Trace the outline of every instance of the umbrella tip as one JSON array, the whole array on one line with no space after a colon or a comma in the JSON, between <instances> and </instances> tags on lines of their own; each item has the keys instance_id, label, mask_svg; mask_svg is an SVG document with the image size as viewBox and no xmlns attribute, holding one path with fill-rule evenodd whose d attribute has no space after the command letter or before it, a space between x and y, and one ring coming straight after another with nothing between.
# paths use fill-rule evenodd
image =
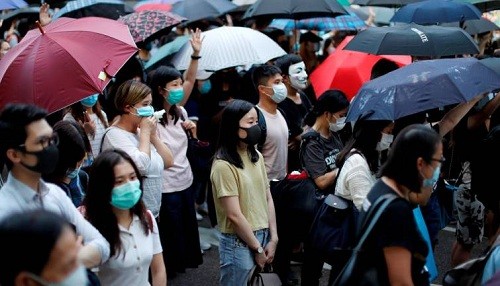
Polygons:
<instances>
[{"instance_id":1,"label":"umbrella tip","mask_svg":"<svg viewBox=\"0 0 500 286\"><path fill-rule=\"evenodd\" d=\"M36 24L42 34L45 34L45 32L40 22L38 21L36 21Z\"/></svg>"}]
</instances>

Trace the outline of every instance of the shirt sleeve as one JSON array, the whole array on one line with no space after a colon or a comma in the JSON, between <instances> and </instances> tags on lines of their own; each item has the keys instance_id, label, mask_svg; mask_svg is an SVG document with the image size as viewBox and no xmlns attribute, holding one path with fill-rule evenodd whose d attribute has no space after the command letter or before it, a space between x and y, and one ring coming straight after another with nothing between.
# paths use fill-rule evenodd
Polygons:
<instances>
[{"instance_id":1,"label":"shirt sleeve","mask_svg":"<svg viewBox=\"0 0 500 286\"><path fill-rule=\"evenodd\" d=\"M147 211L150 216L152 220L153 226L153 231L151 234L153 238L153 254L163 253L161 252L163 251L160 239L158 226L153 214L152 213L150 210Z\"/></svg>"},{"instance_id":2,"label":"shirt sleeve","mask_svg":"<svg viewBox=\"0 0 500 286\"><path fill-rule=\"evenodd\" d=\"M239 196L238 190L237 175L236 170L227 162L223 160L216 160L214 163L211 174L211 180L214 187L214 191L217 197L218 198L230 196Z\"/></svg>"},{"instance_id":3,"label":"shirt sleeve","mask_svg":"<svg viewBox=\"0 0 500 286\"><path fill-rule=\"evenodd\" d=\"M102 149L105 150L113 148L121 149L129 155L137 166L142 175L147 175L147 171L151 163L151 159L149 155L139 150L137 140L132 140L129 135L122 130L112 127L106 134L103 140L103 144Z\"/></svg>"}]
</instances>

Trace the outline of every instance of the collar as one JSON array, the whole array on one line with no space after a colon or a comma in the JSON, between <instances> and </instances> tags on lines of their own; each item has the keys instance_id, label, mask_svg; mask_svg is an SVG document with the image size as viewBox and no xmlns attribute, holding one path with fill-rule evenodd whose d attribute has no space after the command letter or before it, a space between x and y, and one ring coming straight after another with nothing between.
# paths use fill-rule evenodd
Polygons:
<instances>
[{"instance_id":1,"label":"collar","mask_svg":"<svg viewBox=\"0 0 500 286\"><path fill-rule=\"evenodd\" d=\"M40 197L45 197L50 190L48 184L41 179L39 181L39 193L35 191L25 184L14 177L11 172L9 172L5 186L12 186L6 190L11 189L19 196L24 200L29 203Z\"/></svg>"}]
</instances>

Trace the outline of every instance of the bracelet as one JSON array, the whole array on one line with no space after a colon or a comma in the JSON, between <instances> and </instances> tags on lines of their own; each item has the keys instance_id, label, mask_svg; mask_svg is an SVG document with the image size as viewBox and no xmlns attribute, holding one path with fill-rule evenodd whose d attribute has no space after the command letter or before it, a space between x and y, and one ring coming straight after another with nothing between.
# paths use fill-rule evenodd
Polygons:
<instances>
[{"instance_id":1,"label":"bracelet","mask_svg":"<svg viewBox=\"0 0 500 286\"><path fill-rule=\"evenodd\" d=\"M202 56L197 56L191 55L191 59L196 60L200 59L201 57Z\"/></svg>"}]
</instances>

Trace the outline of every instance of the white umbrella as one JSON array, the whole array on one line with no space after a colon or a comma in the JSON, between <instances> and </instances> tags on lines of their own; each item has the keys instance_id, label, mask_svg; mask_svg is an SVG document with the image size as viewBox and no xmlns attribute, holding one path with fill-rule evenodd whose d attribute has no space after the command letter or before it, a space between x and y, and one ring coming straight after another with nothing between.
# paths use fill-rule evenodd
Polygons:
<instances>
[{"instance_id":1,"label":"white umbrella","mask_svg":"<svg viewBox=\"0 0 500 286\"><path fill-rule=\"evenodd\" d=\"M249 28L232 26L223 26L202 33L202 41L201 59L199 59L198 70L216 71L231 67L265 63L272 59L285 55L286 53L279 45L266 35L258 31ZM189 41L181 49L173 58L172 62L177 69L184 70L188 68L193 51Z\"/></svg>"}]
</instances>

